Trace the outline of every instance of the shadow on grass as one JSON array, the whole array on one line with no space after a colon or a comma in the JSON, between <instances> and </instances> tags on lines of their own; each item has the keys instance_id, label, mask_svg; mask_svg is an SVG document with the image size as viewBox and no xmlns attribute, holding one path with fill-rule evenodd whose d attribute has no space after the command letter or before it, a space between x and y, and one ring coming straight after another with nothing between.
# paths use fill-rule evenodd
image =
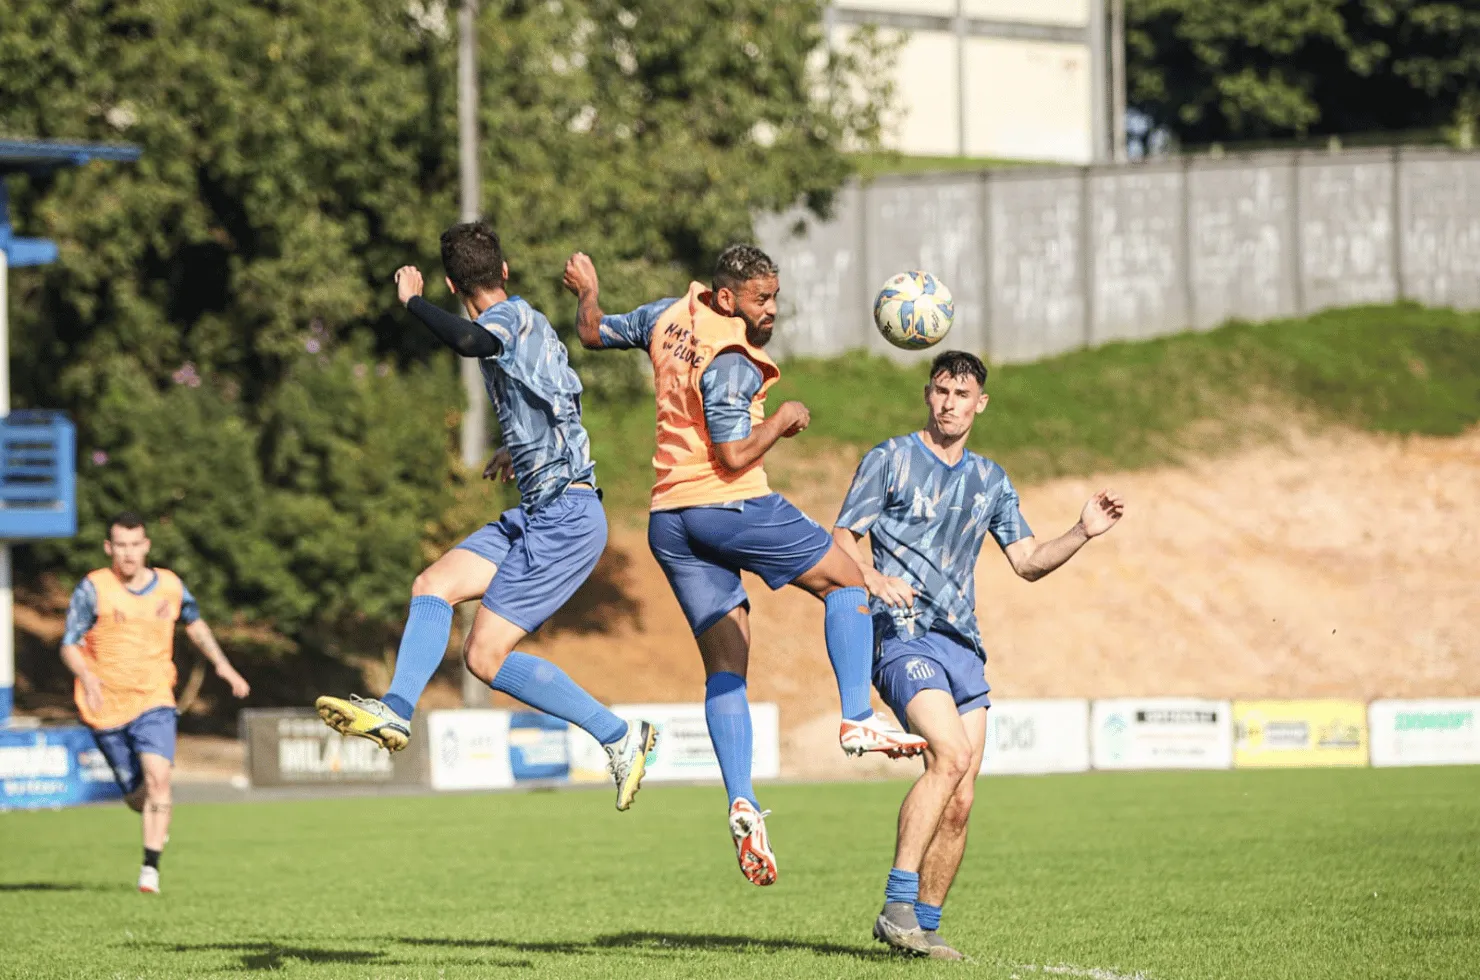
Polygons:
<instances>
[{"instance_id":1,"label":"shadow on grass","mask_svg":"<svg viewBox=\"0 0 1480 980\"><path fill-rule=\"evenodd\" d=\"M0 893L21 892L70 892L118 890L113 886L106 887L94 884L87 884L72 882L14 882L12 883L0 883Z\"/></svg>"},{"instance_id":2,"label":"shadow on grass","mask_svg":"<svg viewBox=\"0 0 1480 980\"><path fill-rule=\"evenodd\" d=\"M520 952L571 955L587 955L624 949L641 950L706 951L771 953L782 952L809 952L817 955L849 957L862 960L874 961L892 958L886 950L802 940L765 938L736 935L697 934L642 931L599 936L589 941L526 942L498 939L402 938L401 943L418 946L438 946L473 949L503 949Z\"/></svg>"},{"instance_id":3,"label":"shadow on grass","mask_svg":"<svg viewBox=\"0 0 1480 980\"><path fill-rule=\"evenodd\" d=\"M657 932L628 932L595 937L587 941L520 941L491 938L404 938L389 941L413 947L547 954L565 956L608 955L626 950L637 956L669 952L710 952L747 953L809 952L816 955L848 957L865 961L880 961L891 957L886 951L821 942L728 935ZM162 951L182 954L224 952L238 956L240 961L223 969L233 972L278 971L296 962L320 965L383 967L408 967L422 964L394 957L390 952L376 949L324 948L303 940L281 942L254 941L189 944L159 943L140 944ZM477 967L525 969L534 965L530 959L478 960ZM378 944L387 940L361 940Z\"/></svg>"},{"instance_id":4,"label":"shadow on grass","mask_svg":"<svg viewBox=\"0 0 1480 980\"><path fill-rule=\"evenodd\" d=\"M227 952L240 956L240 962L234 967L226 968L246 972L279 971L294 961L320 965L408 966L418 965L392 958L384 951L357 949L328 949L290 943L266 942L222 942L199 944L152 944L155 948L176 953ZM496 962L481 962L478 966L513 968L527 968L533 965L527 960Z\"/></svg>"}]
</instances>

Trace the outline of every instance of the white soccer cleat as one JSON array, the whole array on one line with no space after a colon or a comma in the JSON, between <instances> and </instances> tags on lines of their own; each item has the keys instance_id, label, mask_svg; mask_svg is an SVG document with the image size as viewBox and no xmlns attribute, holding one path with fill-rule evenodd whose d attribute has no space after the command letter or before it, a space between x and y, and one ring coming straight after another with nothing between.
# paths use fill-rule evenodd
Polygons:
<instances>
[{"instance_id":1,"label":"white soccer cleat","mask_svg":"<svg viewBox=\"0 0 1480 980\"><path fill-rule=\"evenodd\" d=\"M906 732L881 713L876 712L869 718L861 721L843 720L840 729L840 743L844 752L849 755L860 756L869 752L880 752L897 759L917 756L923 753L927 745L926 739Z\"/></svg>"},{"instance_id":2,"label":"white soccer cleat","mask_svg":"<svg viewBox=\"0 0 1480 980\"><path fill-rule=\"evenodd\" d=\"M147 866L141 866L137 887L139 892L156 894L160 892L160 876L158 868Z\"/></svg>"},{"instance_id":3,"label":"white soccer cleat","mask_svg":"<svg viewBox=\"0 0 1480 980\"><path fill-rule=\"evenodd\" d=\"M729 814L729 828L737 850L737 857L741 871L752 884L759 886L769 886L776 881L778 873L775 857L771 850L763 818L771 811L758 811L746 799L738 798L732 803Z\"/></svg>"},{"instance_id":4,"label":"white soccer cleat","mask_svg":"<svg viewBox=\"0 0 1480 980\"><path fill-rule=\"evenodd\" d=\"M638 791L645 772L647 754L655 750L657 735L656 730L651 723L644 721L629 722L629 730L622 740L611 745L603 746L608 756L608 767L613 776L617 790L616 809L623 812L630 807Z\"/></svg>"}]
</instances>

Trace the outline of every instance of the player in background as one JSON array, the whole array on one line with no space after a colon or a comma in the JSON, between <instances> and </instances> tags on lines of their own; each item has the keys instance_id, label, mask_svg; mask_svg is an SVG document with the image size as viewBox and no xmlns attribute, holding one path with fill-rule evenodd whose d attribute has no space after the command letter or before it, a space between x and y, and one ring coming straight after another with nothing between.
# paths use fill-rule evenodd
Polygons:
<instances>
[{"instance_id":1,"label":"player in background","mask_svg":"<svg viewBox=\"0 0 1480 980\"><path fill-rule=\"evenodd\" d=\"M543 314L505 289L508 269L497 232L482 222L453 225L440 239L448 288L459 297L471 321L444 311L422 298L423 278L415 266L402 267L395 275L399 297L409 310L461 357L477 357L505 439L485 476L514 474L522 502L468 537L417 576L390 690L380 699L320 697L315 704L325 722L343 734L365 737L394 752L407 745L415 704L444 657L456 602L483 597L463 650L467 669L490 687L585 730L605 748L617 789L616 809L627 810L637 792L657 733L647 721L628 724L591 696L556 665L514 648L556 612L589 576L604 549L608 530L581 417L581 382L568 363L568 352Z\"/></svg>"},{"instance_id":2,"label":"player in background","mask_svg":"<svg viewBox=\"0 0 1480 980\"><path fill-rule=\"evenodd\" d=\"M975 612L974 569L986 536L990 533L1019 577L1033 582L1064 564L1091 539L1113 528L1125 510L1116 492L1103 490L1086 503L1075 526L1048 542L1036 539L1020 513L1018 495L1001 466L966 449L974 419L987 407L986 366L973 354L949 350L934 358L924 394L929 413L925 429L881 443L863 456L833 531L834 540L862 566L872 600L876 657L873 680L883 699L908 729L926 737L925 769L900 806L896 853L873 934L893 947L934 958L962 959L938 934L942 906L963 857L975 778L982 764L989 701L983 650ZM872 567L864 563L857 540L871 534Z\"/></svg>"},{"instance_id":3,"label":"player in background","mask_svg":"<svg viewBox=\"0 0 1480 980\"><path fill-rule=\"evenodd\" d=\"M177 718L173 689L176 679L173 652L176 623L185 623L187 635L238 698L246 698L251 688L226 658L191 593L174 572L146 565L151 544L141 517L125 512L112 519L104 545L111 566L90 572L72 592L60 651L61 659L75 677L74 695L78 711L108 762L131 810L141 813L144 857L138 880L139 892L160 892L159 861L168 836L172 808L171 771L175 754Z\"/></svg>"},{"instance_id":4,"label":"player in background","mask_svg":"<svg viewBox=\"0 0 1480 980\"><path fill-rule=\"evenodd\" d=\"M651 499L649 542L695 635L706 671L705 716L730 803L729 826L742 872L755 885L773 884L778 872L751 779L753 743L746 681L750 643L749 604L739 576L742 569L758 574L773 591L790 582L823 600L826 644L842 699L841 745L850 754L876 751L902 757L924 751L924 739L906 734L870 708L869 675L873 643L867 596L859 567L831 541L827 531L769 488L762 458L776 442L805 430L810 416L802 402L784 402L770 418L765 418L764 397L781 372L764 349L772 334L779 286L777 265L757 247L736 244L720 254L711 285L691 283L686 296L660 300L623 315L605 316L599 305L599 280L590 258L578 252L566 263L565 284L578 298L578 332L583 345L591 349L644 349L652 360L657 401L656 480Z\"/></svg>"}]
</instances>

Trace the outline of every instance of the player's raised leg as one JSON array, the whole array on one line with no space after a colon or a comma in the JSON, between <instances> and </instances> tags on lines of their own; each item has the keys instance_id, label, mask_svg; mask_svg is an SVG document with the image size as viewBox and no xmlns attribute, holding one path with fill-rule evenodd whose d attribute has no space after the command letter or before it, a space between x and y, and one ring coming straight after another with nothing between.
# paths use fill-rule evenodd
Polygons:
<instances>
[{"instance_id":1,"label":"player's raised leg","mask_svg":"<svg viewBox=\"0 0 1480 980\"><path fill-rule=\"evenodd\" d=\"M968 823L974 800L974 786L981 767L987 728L987 707L973 709L960 717L972 748L971 763L956 786L941 817L934 836L926 849L919 871L919 894L915 904L916 918L930 945L929 957L950 960L963 959L962 955L941 938L939 931L944 903L964 856Z\"/></svg>"},{"instance_id":2,"label":"player's raised leg","mask_svg":"<svg viewBox=\"0 0 1480 980\"><path fill-rule=\"evenodd\" d=\"M495 576L502 552L489 548L489 535L481 530L433 563L414 579L409 614L399 647L394 675L388 692L379 700L351 695L347 698L324 696L317 699L316 707L323 720L341 734L368 738L390 751L398 751L408 744L415 705L443 659L448 645L455 604L482 596Z\"/></svg>"},{"instance_id":3,"label":"player's raised leg","mask_svg":"<svg viewBox=\"0 0 1480 980\"><path fill-rule=\"evenodd\" d=\"M575 682L560 667L542 658L513 649L527 634L526 630L484 606L479 609L465 647L467 669L489 686L543 712L562 719L586 731L606 750L617 789L617 810L627 810L638 790L645 770L646 754L656 745L655 729L647 722L628 723L610 711Z\"/></svg>"},{"instance_id":4,"label":"player's raised leg","mask_svg":"<svg viewBox=\"0 0 1480 980\"><path fill-rule=\"evenodd\" d=\"M638 791L645 769L647 753L656 745L656 729L646 721L629 724L596 700L556 665L514 648L564 605L595 568L607 540L607 524L598 493L589 487L570 487L564 494L536 510L512 509L485 530L502 541L503 558L479 609L465 646L466 667L485 684L584 730L606 749L617 790L617 809L627 810Z\"/></svg>"},{"instance_id":5,"label":"player's raised leg","mask_svg":"<svg viewBox=\"0 0 1480 980\"><path fill-rule=\"evenodd\" d=\"M879 751L895 759L919 755L925 749L925 739L904 731L881 714L873 712L870 701L870 677L874 656L874 636L868 596L862 573L856 562L834 543L822 559L792 582L823 600L825 608L824 626L827 649L839 689L843 718L840 728L840 742L844 752L853 755Z\"/></svg>"}]
</instances>

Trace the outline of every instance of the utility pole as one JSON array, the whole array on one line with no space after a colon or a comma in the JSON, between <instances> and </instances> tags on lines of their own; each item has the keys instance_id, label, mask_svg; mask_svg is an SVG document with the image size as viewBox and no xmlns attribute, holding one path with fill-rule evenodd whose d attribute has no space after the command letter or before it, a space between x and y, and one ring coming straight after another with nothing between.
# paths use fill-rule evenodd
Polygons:
<instances>
[{"instance_id":1,"label":"utility pole","mask_svg":"<svg viewBox=\"0 0 1480 980\"><path fill-rule=\"evenodd\" d=\"M477 0L464 0L459 12L458 97L460 182L460 221L467 222L477 220L481 212L480 193L476 48ZM486 452L487 422L487 402L479 362L474 358L459 358L466 403L460 431L461 460L471 473L482 466ZM464 707L487 707L491 693L472 673L464 670L461 676ZM460 615L464 637L471 628L473 615L465 610Z\"/></svg>"},{"instance_id":2,"label":"utility pole","mask_svg":"<svg viewBox=\"0 0 1480 980\"><path fill-rule=\"evenodd\" d=\"M1111 0L1110 56L1111 69L1112 125L1111 133L1113 162L1125 163L1128 158L1128 147L1126 122L1127 100L1125 0Z\"/></svg>"}]
</instances>

